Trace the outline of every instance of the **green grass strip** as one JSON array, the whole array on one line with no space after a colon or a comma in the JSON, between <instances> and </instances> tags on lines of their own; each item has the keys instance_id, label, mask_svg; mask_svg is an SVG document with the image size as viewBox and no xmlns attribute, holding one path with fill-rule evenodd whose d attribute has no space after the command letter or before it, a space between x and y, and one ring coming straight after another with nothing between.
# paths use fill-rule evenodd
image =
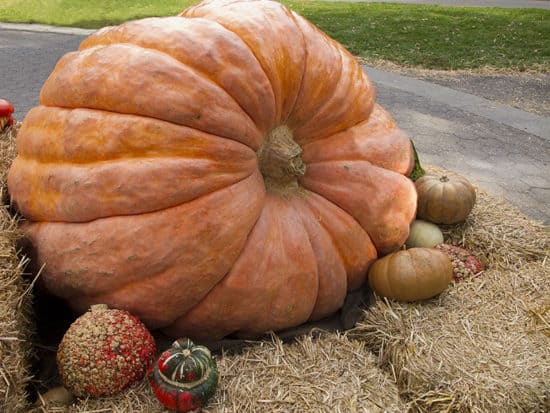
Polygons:
<instances>
[{"instance_id":1,"label":"green grass strip","mask_svg":"<svg viewBox=\"0 0 550 413\"><path fill-rule=\"evenodd\" d=\"M474 69L484 67L547 71L550 67L550 11L534 9L472 8L389 4L304 1L283 1L344 45L355 55L373 59L387 60L401 65L437 69ZM97 28L147 16L173 15L195 2L186 0L95 0L2 0L0 11L0 22L27 22L88 28Z\"/></svg>"}]
</instances>

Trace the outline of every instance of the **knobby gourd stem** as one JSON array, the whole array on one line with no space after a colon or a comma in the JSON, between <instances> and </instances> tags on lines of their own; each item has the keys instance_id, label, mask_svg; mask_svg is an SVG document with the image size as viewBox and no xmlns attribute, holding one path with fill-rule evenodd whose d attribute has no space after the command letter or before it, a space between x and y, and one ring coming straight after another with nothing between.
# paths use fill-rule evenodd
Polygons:
<instances>
[{"instance_id":1,"label":"knobby gourd stem","mask_svg":"<svg viewBox=\"0 0 550 413\"><path fill-rule=\"evenodd\" d=\"M281 125L274 129L267 135L264 143L257 153L259 167L262 174L268 191L283 195L300 192L301 188L297 179L305 174L306 166L301 156L302 150L300 146L294 141L291 129L285 125Z\"/></svg>"},{"instance_id":2,"label":"knobby gourd stem","mask_svg":"<svg viewBox=\"0 0 550 413\"><path fill-rule=\"evenodd\" d=\"M90 306L90 311L94 312L105 311L103 310L108 310L108 306L105 304L95 304Z\"/></svg>"}]
</instances>

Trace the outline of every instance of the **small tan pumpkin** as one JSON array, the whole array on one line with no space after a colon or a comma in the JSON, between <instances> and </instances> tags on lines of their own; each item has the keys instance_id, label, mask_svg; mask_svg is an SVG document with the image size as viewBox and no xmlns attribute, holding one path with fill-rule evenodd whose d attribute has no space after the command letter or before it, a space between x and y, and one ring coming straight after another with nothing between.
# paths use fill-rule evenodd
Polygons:
<instances>
[{"instance_id":1,"label":"small tan pumpkin","mask_svg":"<svg viewBox=\"0 0 550 413\"><path fill-rule=\"evenodd\" d=\"M417 180L415 184L418 196L418 200L417 217L438 224L454 224L463 222L471 211L475 203L476 197L476 193L472 184L465 178L456 174L445 174L443 175L425 175Z\"/></svg>"},{"instance_id":2,"label":"small tan pumpkin","mask_svg":"<svg viewBox=\"0 0 550 413\"><path fill-rule=\"evenodd\" d=\"M405 244L407 248L421 247L432 248L439 244L443 243L444 239L441 231L437 225L423 220L415 220L411 226L409 236Z\"/></svg>"},{"instance_id":3,"label":"small tan pumpkin","mask_svg":"<svg viewBox=\"0 0 550 413\"><path fill-rule=\"evenodd\" d=\"M453 271L451 262L447 254L432 248L412 248L390 254L376 261L371 267L368 274L369 284L377 295L400 301L409 302L431 298L444 291L452 279Z\"/></svg>"}]
</instances>

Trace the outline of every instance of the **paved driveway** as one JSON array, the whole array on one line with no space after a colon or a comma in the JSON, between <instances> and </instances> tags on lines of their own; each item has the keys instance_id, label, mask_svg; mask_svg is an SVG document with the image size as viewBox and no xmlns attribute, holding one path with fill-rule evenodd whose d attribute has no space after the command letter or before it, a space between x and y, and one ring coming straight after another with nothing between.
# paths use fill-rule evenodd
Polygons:
<instances>
[{"instance_id":1,"label":"paved driveway","mask_svg":"<svg viewBox=\"0 0 550 413\"><path fill-rule=\"evenodd\" d=\"M79 35L66 35L54 33L0 29L0 86L0 97L7 99L15 106L15 119L22 119L29 109L38 104L38 94L42 85L60 57L69 51L77 49L80 42L85 36Z\"/></svg>"}]
</instances>

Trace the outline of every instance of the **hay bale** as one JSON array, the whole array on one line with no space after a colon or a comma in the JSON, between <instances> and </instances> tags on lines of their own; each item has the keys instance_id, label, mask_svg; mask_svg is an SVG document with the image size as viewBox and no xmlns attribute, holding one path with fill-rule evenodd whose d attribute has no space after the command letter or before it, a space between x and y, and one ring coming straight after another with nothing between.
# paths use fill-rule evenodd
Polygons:
<instances>
[{"instance_id":1,"label":"hay bale","mask_svg":"<svg viewBox=\"0 0 550 413\"><path fill-rule=\"evenodd\" d=\"M308 335L291 344L284 344L274 336L272 342L260 343L248 349L242 354L222 359L221 368L226 372L220 398L216 406L220 411L224 406L231 406L230 410L237 412L285 412L290 411L333 412L337 411L402 412L404 407L398 396L397 387L393 378L383 372L377 367L375 357L365 347L364 343L350 340L344 335L333 333L326 333L317 338Z\"/></svg>"},{"instance_id":2,"label":"hay bale","mask_svg":"<svg viewBox=\"0 0 550 413\"><path fill-rule=\"evenodd\" d=\"M461 225L445 227L445 241L464 246L485 262L487 270L478 277L452 285L443 293L434 299L419 303L400 303L377 299L376 305L365 312L365 317L350 335L363 342L377 355L381 366L395 374L401 395L407 400L409 411L498 412L550 412L550 264L547 259L550 254L550 240L548 228L530 220L508 203L482 192L478 192L478 202L467 222Z\"/></svg>"},{"instance_id":3,"label":"hay bale","mask_svg":"<svg viewBox=\"0 0 550 413\"><path fill-rule=\"evenodd\" d=\"M382 412L403 412L404 406L399 397L395 381L377 367L375 358L361 342L350 340L344 335L325 333L318 337L306 336L291 344L284 344L274 335L271 341L253 343L238 354L223 353L217 357L220 379L218 391L204 411L213 412L277 412L300 411L322 412L355 411ZM81 413L106 409L115 412L149 412L154 413L163 411L155 400L147 384L143 382L138 386L113 397L83 400L76 406L71 407L68 411ZM54 408L47 413L55 413Z\"/></svg>"},{"instance_id":4,"label":"hay bale","mask_svg":"<svg viewBox=\"0 0 550 413\"><path fill-rule=\"evenodd\" d=\"M15 155L15 137L20 124L16 124L13 128L9 128L0 133L0 195L2 202L0 209L0 364L0 412L11 412L24 411L26 404L26 385L31 379L30 371L31 359L31 336L33 329L31 303L28 285L22 278L24 263L16 256L17 241L20 236L17 227L17 222L9 214L6 205L7 198L6 181L7 171Z\"/></svg>"},{"instance_id":5,"label":"hay bale","mask_svg":"<svg viewBox=\"0 0 550 413\"><path fill-rule=\"evenodd\" d=\"M423 303L404 304L379 300L374 308L366 312L365 318L353 333L377 354L381 366L395 373L401 395L406 398L412 411L486 412L491 411L507 412L518 411L540 412L549 411L550 367L550 290L549 286L550 268L535 262L516 272L487 271L483 276L454 285L436 299Z\"/></svg>"},{"instance_id":6,"label":"hay bale","mask_svg":"<svg viewBox=\"0 0 550 413\"><path fill-rule=\"evenodd\" d=\"M51 404L43 405L39 399L31 409L24 412L33 413L146 413L163 413L168 412L154 397L145 379L136 385L116 395L97 398L86 398L77 400L69 406L65 406L60 404Z\"/></svg>"}]
</instances>

